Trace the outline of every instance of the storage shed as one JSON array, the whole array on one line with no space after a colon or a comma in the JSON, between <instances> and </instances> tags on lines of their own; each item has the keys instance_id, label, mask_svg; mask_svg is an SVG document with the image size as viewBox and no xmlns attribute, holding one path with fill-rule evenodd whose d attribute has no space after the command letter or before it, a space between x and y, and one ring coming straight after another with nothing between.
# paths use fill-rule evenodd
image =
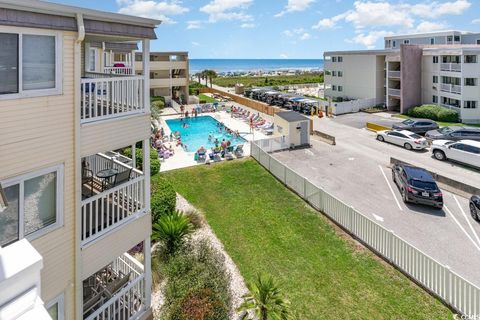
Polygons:
<instances>
[{"instance_id":1,"label":"storage shed","mask_svg":"<svg viewBox=\"0 0 480 320\"><path fill-rule=\"evenodd\" d=\"M286 112L281 112L275 113L274 118L275 129L274 132L276 136L283 136L287 138L290 146L292 148L310 145L310 119L297 112L291 111Z\"/></svg>"}]
</instances>

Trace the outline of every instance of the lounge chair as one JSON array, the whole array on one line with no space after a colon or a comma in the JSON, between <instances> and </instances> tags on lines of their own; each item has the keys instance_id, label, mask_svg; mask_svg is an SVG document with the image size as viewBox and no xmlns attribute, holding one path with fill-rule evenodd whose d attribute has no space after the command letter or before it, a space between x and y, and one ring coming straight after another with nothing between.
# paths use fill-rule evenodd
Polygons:
<instances>
[{"instance_id":1,"label":"lounge chair","mask_svg":"<svg viewBox=\"0 0 480 320\"><path fill-rule=\"evenodd\" d=\"M230 146L226 148L225 154L224 156L226 160L233 160L234 158L233 152L234 150L234 146Z\"/></svg>"},{"instance_id":2,"label":"lounge chair","mask_svg":"<svg viewBox=\"0 0 480 320\"><path fill-rule=\"evenodd\" d=\"M213 153L213 160L216 161L221 161L221 150L219 149L215 149Z\"/></svg>"},{"instance_id":3,"label":"lounge chair","mask_svg":"<svg viewBox=\"0 0 480 320\"><path fill-rule=\"evenodd\" d=\"M236 149L235 149L234 153L237 158L240 158L244 156L243 144L241 145L237 145Z\"/></svg>"},{"instance_id":4,"label":"lounge chair","mask_svg":"<svg viewBox=\"0 0 480 320\"><path fill-rule=\"evenodd\" d=\"M195 159L199 162L203 162L201 161L205 162L206 160L206 155L207 157L206 151L202 151L202 152L197 151L196 153L197 159Z\"/></svg>"}]
</instances>

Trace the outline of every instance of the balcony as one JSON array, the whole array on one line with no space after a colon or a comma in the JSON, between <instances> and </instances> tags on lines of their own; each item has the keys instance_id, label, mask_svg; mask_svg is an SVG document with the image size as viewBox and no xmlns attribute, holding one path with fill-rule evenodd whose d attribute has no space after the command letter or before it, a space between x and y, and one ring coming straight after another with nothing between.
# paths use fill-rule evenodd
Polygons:
<instances>
[{"instance_id":1,"label":"balcony","mask_svg":"<svg viewBox=\"0 0 480 320\"><path fill-rule=\"evenodd\" d=\"M401 76L401 71L388 71L388 77L391 78L398 78L398 80Z\"/></svg>"},{"instance_id":2,"label":"balcony","mask_svg":"<svg viewBox=\"0 0 480 320\"><path fill-rule=\"evenodd\" d=\"M134 75L134 69L131 67L126 66L124 67L118 67L110 66L104 68L104 74L113 75L123 75L127 76Z\"/></svg>"},{"instance_id":3,"label":"balcony","mask_svg":"<svg viewBox=\"0 0 480 320\"><path fill-rule=\"evenodd\" d=\"M145 275L143 265L126 252L108 265L89 277L83 281L83 320L94 320L115 319L122 320L137 319L147 310L146 301Z\"/></svg>"},{"instance_id":4,"label":"balcony","mask_svg":"<svg viewBox=\"0 0 480 320\"><path fill-rule=\"evenodd\" d=\"M441 71L456 72L461 72L462 70L461 64L459 63L441 63L440 68Z\"/></svg>"},{"instance_id":5,"label":"balcony","mask_svg":"<svg viewBox=\"0 0 480 320\"><path fill-rule=\"evenodd\" d=\"M145 177L141 171L134 169L129 165L129 161L119 160L115 157L110 157L104 154L101 153L86 157L82 162L82 189L81 216L81 245L84 247L100 237L110 232L136 218L137 218L146 212L145 197Z\"/></svg>"},{"instance_id":6,"label":"balcony","mask_svg":"<svg viewBox=\"0 0 480 320\"><path fill-rule=\"evenodd\" d=\"M388 91L388 95L391 96L397 97L401 97L401 90L399 89L395 89L389 88Z\"/></svg>"},{"instance_id":7,"label":"balcony","mask_svg":"<svg viewBox=\"0 0 480 320\"><path fill-rule=\"evenodd\" d=\"M462 92L462 87L459 85L447 84L443 84L443 82L440 86L440 89L441 91L450 93L459 94L459 96Z\"/></svg>"},{"instance_id":8,"label":"balcony","mask_svg":"<svg viewBox=\"0 0 480 320\"><path fill-rule=\"evenodd\" d=\"M81 79L81 124L135 114L141 114L146 112L144 94L144 76L123 76L109 77L106 75L98 74L94 77L89 73L87 78Z\"/></svg>"}]
</instances>

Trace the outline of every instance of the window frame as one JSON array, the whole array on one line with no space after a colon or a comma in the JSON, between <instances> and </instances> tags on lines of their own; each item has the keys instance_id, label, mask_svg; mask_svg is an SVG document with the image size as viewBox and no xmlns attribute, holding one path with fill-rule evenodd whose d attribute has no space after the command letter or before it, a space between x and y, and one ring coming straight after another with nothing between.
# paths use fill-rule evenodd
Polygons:
<instances>
[{"instance_id":1,"label":"window frame","mask_svg":"<svg viewBox=\"0 0 480 320\"><path fill-rule=\"evenodd\" d=\"M63 291L62 293L54 298L46 304L45 303L45 308L47 311L56 304L58 304L58 319L56 320L65 320L65 295Z\"/></svg>"},{"instance_id":2,"label":"window frame","mask_svg":"<svg viewBox=\"0 0 480 320\"><path fill-rule=\"evenodd\" d=\"M0 101L5 100L36 97L59 95L63 94L63 33L60 31L26 28L7 26L0 26L0 33L6 33L17 34L18 38L18 93L0 94ZM23 35L42 36L53 36L55 40L55 87L53 88L29 90L23 90Z\"/></svg>"},{"instance_id":3,"label":"window frame","mask_svg":"<svg viewBox=\"0 0 480 320\"><path fill-rule=\"evenodd\" d=\"M53 166L34 171L8 179L0 181L3 189L18 184L19 186L19 206L18 221L19 225L18 236L18 241L22 239L26 239L30 241L37 239L59 228L63 227L64 223L64 212L63 214L64 206L63 202L64 194L64 164ZM24 186L25 181L34 178L54 172L56 173L56 219L55 223L44 227L25 236L25 226L24 203L25 199ZM17 242L15 241L11 243Z\"/></svg>"}]
</instances>

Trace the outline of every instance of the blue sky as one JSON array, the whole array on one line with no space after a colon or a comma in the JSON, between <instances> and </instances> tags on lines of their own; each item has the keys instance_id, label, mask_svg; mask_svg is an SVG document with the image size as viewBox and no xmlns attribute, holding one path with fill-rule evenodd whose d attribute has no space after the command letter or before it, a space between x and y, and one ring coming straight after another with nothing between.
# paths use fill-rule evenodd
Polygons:
<instances>
[{"instance_id":1,"label":"blue sky","mask_svg":"<svg viewBox=\"0 0 480 320\"><path fill-rule=\"evenodd\" d=\"M480 0L438 0L434 1L388 0L182 0L55 0L55 2L109 11L144 16L165 21L156 31L159 39L152 43L152 50L165 51L181 50L190 52L190 58L321 58L324 51L335 50L365 49L383 48L383 36L391 34L434 31L450 29L480 32Z\"/></svg>"}]
</instances>

